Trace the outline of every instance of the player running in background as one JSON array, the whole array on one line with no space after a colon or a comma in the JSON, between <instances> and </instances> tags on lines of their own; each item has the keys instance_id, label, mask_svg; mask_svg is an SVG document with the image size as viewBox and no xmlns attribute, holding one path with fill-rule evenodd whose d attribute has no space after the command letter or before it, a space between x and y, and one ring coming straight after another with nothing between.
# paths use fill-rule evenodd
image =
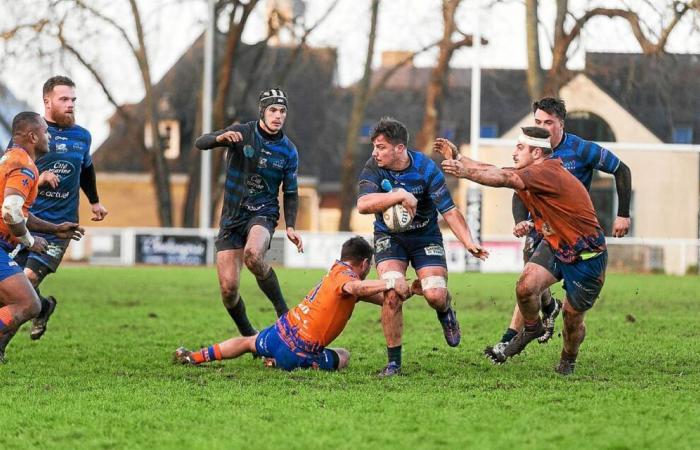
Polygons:
<instances>
[{"instance_id":1,"label":"player running in background","mask_svg":"<svg viewBox=\"0 0 700 450\"><path fill-rule=\"evenodd\" d=\"M366 163L360 175L357 207L360 214L375 214L374 233L377 270L382 279L403 279L409 263L413 266L421 283L423 294L430 305L436 312L448 345L458 346L461 336L460 329L447 286L447 268L441 232L436 221L439 211L454 234L471 254L484 260L489 254L472 240L472 236L463 216L456 207L447 188L443 175L432 160L418 151L408 150L408 131L402 123L392 118L383 118L377 124L371 134L373 146L372 156ZM381 315L382 324L387 344L388 363L379 376L391 376L400 373L403 329L402 300L396 292L390 291L385 294ZM396 204L402 204L415 217L406 231L391 232L383 221L382 212Z\"/></svg>"},{"instance_id":2,"label":"player running in background","mask_svg":"<svg viewBox=\"0 0 700 450\"><path fill-rule=\"evenodd\" d=\"M282 185L286 233L289 240L297 246L298 251L303 251L302 239L295 229L298 201L297 173L298 155L295 145L282 131L288 112L288 99L281 89L275 88L262 92L259 97L259 120L230 126L222 130L206 134L198 138L195 145L202 150L228 146L226 180L219 232L216 242L216 263L222 299L225 307L242 336L254 336L258 331L249 323L244 302L239 292L241 267L243 262L255 277L260 288L272 303L279 318L288 311L275 271L264 259L280 215L278 197L279 190Z\"/></svg>"},{"instance_id":3,"label":"player running in background","mask_svg":"<svg viewBox=\"0 0 700 450\"><path fill-rule=\"evenodd\" d=\"M286 370L301 368L314 368L324 370L337 370L348 366L350 354L345 348L327 348L342 332L351 316L357 302L361 300L381 304L384 292L391 290L396 292L403 298L410 296L410 289L403 278L387 280L365 280L371 268L373 252L372 246L362 237L354 237L343 243L340 259L336 261L318 285L313 288L299 305L279 318L275 324L252 336L236 337L193 352L183 348L177 349L174 356L177 362L195 365L210 361L236 358L246 353L253 353L266 358L273 358L276 367Z\"/></svg>"},{"instance_id":4,"label":"player running in background","mask_svg":"<svg viewBox=\"0 0 700 450\"><path fill-rule=\"evenodd\" d=\"M566 116L566 108L563 100L547 97L533 103L535 125L549 130L553 153L552 157L561 159L565 168L570 171L589 191L595 169L614 175L618 199L618 212L613 224L612 237L623 237L628 233L631 223L629 213L632 186L630 169L612 152L591 141L587 141L573 134L564 132L564 123ZM523 255L525 264L533 258L541 258L545 261L552 256L544 249L537 251L538 246L542 241L542 235L532 228L527 209L518 195L514 194L513 198L514 234L518 237L526 236ZM484 355L497 362L506 345L523 325L522 316L516 304L509 326L497 344L485 348ZM555 320L559 313L561 305L560 301L552 298L548 288L542 295L542 314L547 332L538 341L542 343L546 342L553 336Z\"/></svg>"},{"instance_id":5,"label":"player running in background","mask_svg":"<svg viewBox=\"0 0 700 450\"><path fill-rule=\"evenodd\" d=\"M0 339L7 342L25 321L37 316L42 309L37 293L17 262L12 260L9 254L17 244L21 244L33 252L41 254L49 249L47 240L42 237L48 233L63 239L80 239L84 230L75 223L65 222L57 225L41 220L29 212L30 207L37 197L39 174L34 161L49 151L48 143L49 139L47 123L39 114L32 112L21 112L14 117L12 125L12 145L0 159L0 201L2 205L2 221L0 221L0 305ZM0 362L4 362L5 348L0 348ZM30 233L30 229L36 232L36 237Z\"/></svg>"},{"instance_id":6,"label":"player running in background","mask_svg":"<svg viewBox=\"0 0 700 450\"><path fill-rule=\"evenodd\" d=\"M516 287L516 294L519 308L525 324L515 337L507 343L502 353L494 354L495 361L502 364L508 358L520 353L529 342L544 335L547 331L540 315L541 292L563 278L566 297L562 305L564 315L563 348L559 364L555 370L564 376L573 373L580 345L585 337L585 312L593 306L603 286L607 261L607 252L604 233L598 222L590 197L584 185L565 168L561 159L551 157L550 133L544 128L524 127L513 154L515 169L502 169L475 161L461 155L443 161L442 166L446 173L471 180L487 186L513 188L530 212L536 230L544 237L530 260L525 266Z\"/></svg>"},{"instance_id":7,"label":"player running in background","mask_svg":"<svg viewBox=\"0 0 700 450\"><path fill-rule=\"evenodd\" d=\"M77 222L81 188L90 202L93 221L102 221L108 212L100 202L97 190L95 169L90 155L91 135L87 130L75 124L74 110L76 101L75 84L70 78L63 76L55 76L48 79L43 86L44 117L49 127L49 152L37 160L36 164L40 173L38 197L31 210L36 217L51 223ZM33 339L40 339L46 330L48 320L55 310L57 302L53 296L43 297L38 288L48 274L56 272L71 240L54 235L38 233L37 235L47 239L49 247L45 253L35 252L24 246L13 259L24 268L25 273L37 291L42 306L40 314L33 320L29 336ZM8 344L11 337L0 339L0 350L4 350Z\"/></svg>"}]
</instances>

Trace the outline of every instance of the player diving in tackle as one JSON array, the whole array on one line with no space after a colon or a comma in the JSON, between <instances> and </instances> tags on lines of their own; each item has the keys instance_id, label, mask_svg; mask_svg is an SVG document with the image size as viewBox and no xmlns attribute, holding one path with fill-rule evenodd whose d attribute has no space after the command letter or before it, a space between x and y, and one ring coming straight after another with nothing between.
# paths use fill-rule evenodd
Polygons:
<instances>
[{"instance_id":1,"label":"player diving in tackle","mask_svg":"<svg viewBox=\"0 0 700 450\"><path fill-rule=\"evenodd\" d=\"M266 358L274 359L276 367L286 370L301 368L314 368L324 370L337 370L348 366L350 354L346 349L326 347L342 332L351 316L355 306L359 300L381 305L385 291L393 290L404 299L415 293L420 294L420 287L416 284L414 293L403 278L386 280L365 280L372 266L373 248L364 238L358 236L348 240L343 244L340 257L333 265L318 285L311 290L300 304L282 316L271 326L252 336L237 337L194 351L179 347L174 354L175 361L184 364L196 365L210 361L236 358L246 353L253 353Z\"/></svg>"},{"instance_id":2,"label":"player diving in tackle","mask_svg":"<svg viewBox=\"0 0 700 450\"><path fill-rule=\"evenodd\" d=\"M524 326L496 357L498 364L521 352L529 342L544 335L546 330L539 313L541 293L559 280L563 279L566 296L562 306L564 318L563 347L559 364L555 370L564 376L573 373L579 348L585 337L584 315L594 304L604 284L607 256L606 242L602 228L599 224L589 195L583 184L563 166L562 160L551 156L550 133L544 128L524 127L513 154L515 168L502 169L495 166L478 162L459 154L455 154L446 146L435 146L447 159L441 163L446 173L492 187L511 187L526 206L534 222L534 228L545 237L530 260L525 266L516 286L516 295ZM550 256L546 258L537 257L539 251Z\"/></svg>"}]
</instances>

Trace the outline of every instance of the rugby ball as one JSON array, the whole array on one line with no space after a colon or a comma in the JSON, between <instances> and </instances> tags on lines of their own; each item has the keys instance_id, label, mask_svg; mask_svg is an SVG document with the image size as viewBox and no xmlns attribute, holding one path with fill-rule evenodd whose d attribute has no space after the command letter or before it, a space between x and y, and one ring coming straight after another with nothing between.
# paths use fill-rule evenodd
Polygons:
<instances>
[{"instance_id":1,"label":"rugby ball","mask_svg":"<svg viewBox=\"0 0 700 450\"><path fill-rule=\"evenodd\" d=\"M407 209L400 204L396 204L387 209L383 213L383 220L389 230L393 232L401 232L406 230L412 222L413 218L410 214Z\"/></svg>"}]
</instances>

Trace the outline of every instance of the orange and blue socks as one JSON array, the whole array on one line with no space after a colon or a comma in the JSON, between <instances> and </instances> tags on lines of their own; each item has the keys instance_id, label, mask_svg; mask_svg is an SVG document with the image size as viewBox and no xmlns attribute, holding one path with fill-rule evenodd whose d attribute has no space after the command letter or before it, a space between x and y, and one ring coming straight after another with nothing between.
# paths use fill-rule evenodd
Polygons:
<instances>
[{"instance_id":1,"label":"orange and blue socks","mask_svg":"<svg viewBox=\"0 0 700 450\"><path fill-rule=\"evenodd\" d=\"M3 336L14 331L15 327L14 321L14 317L10 309L11 308L7 306L0 308L0 336Z\"/></svg>"},{"instance_id":2,"label":"orange and blue socks","mask_svg":"<svg viewBox=\"0 0 700 450\"><path fill-rule=\"evenodd\" d=\"M199 364L216 360L222 360L222 355L219 344L215 344L201 349L199 351L193 352L191 356L196 364Z\"/></svg>"}]
</instances>

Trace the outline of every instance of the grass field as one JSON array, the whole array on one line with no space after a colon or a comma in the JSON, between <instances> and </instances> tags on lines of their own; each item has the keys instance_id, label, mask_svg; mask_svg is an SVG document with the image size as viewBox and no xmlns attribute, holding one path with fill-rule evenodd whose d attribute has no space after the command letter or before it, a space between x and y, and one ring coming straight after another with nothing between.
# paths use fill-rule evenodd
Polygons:
<instances>
[{"instance_id":1,"label":"grass field","mask_svg":"<svg viewBox=\"0 0 700 450\"><path fill-rule=\"evenodd\" d=\"M59 298L59 306L42 341L30 341L25 327L7 349L8 363L0 367L1 391L0 448L242 448L357 449L368 448L589 448L593 449L700 448L700 278L612 274L588 320L588 338L583 345L576 374L565 379L552 372L561 348L561 336L544 345L531 344L523 355L502 366L493 366L479 352L501 334L513 309L515 275L454 274L450 280L463 332L462 344L456 350L446 346L434 314L421 298L412 298L405 306L404 376L381 380L375 376L385 363L385 347L376 305L360 304L343 335L334 344L348 348L353 355L349 369L339 373L300 371L289 373L264 368L250 357L198 367L171 365L171 352L181 344L193 348L232 336L233 326L220 302L214 269L65 267L47 280L42 290ZM298 302L320 277L323 271L278 270L289 304ZM247 272L241 288L253 323L260 328L272 322L274 313Z\"/></svg>"}]
</instances>

